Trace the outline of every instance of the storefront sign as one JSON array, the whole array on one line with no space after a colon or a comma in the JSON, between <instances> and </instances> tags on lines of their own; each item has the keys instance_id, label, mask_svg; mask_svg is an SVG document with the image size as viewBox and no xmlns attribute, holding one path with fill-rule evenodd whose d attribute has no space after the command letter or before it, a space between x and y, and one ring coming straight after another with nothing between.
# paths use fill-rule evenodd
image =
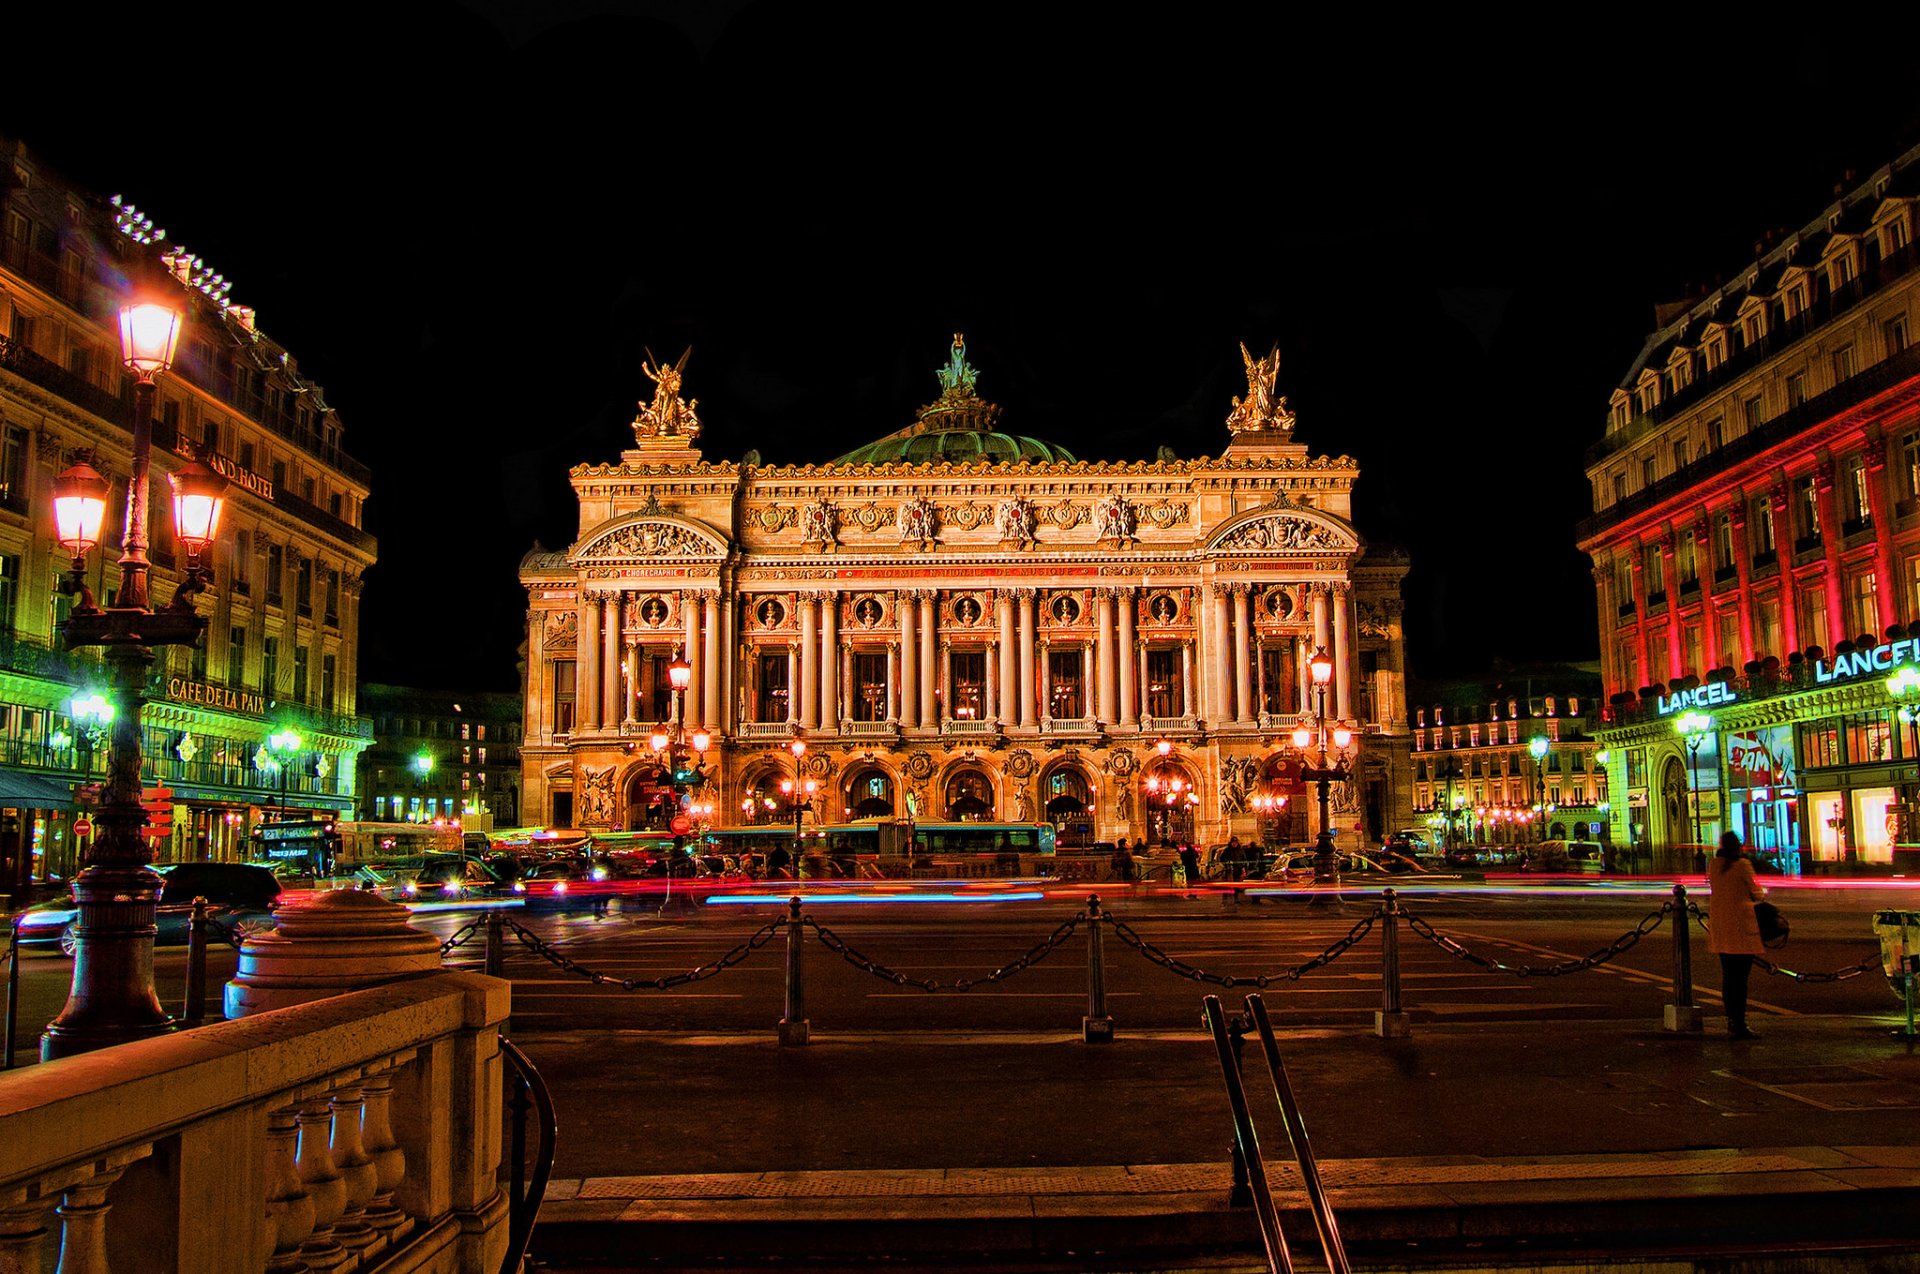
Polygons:
<instances>
[{"instance_id":1,"label":"storefront sign","mask_svg":"<svg viewBox=\"0 0 1920 1274\"><path fill-rule=\"evenodd\" d=\"M1671 695L1661 695L1657 701L1657 712L1663 716L1685 710L1730 704L1736 701L1737 697L1729 682L1717 681L1688 690L1683 689Z\"/></svg>"},{"instance_id":2,"label":"storefront sign","mask_svg":"<svg viewBox=\"0 0 1920 1274\"><path fill-rule=\"evenodd\" d=\"M1920 658L1920 641L1909 638L1835 656L1832 661L1822 660L1815 661L1814 668L1815 681L1823 684L1840 679L1876 673L1888 673L1896 666Z\"/></svg>"},{"instance_id":3,"label":"storefront sign","mask_svg":"<svg viewBox=\"0 0 1920 1274\"><path fill-rule=\"evenodd\" d=\"M1633 810L1645 810L1648 806L1648 791L1644 789L1630 789L1628 795L1628 809Z\"/></svg>"},{"instance_id":4,"label":"storefront sign","mask_svg":"<svg viewBox=\"0 0 1920 1274\"><path fill-rule=\"evenodd\" d=\"M167 681L167 699L174 702L202 705L225 711L264 716L265 698L263 694L175 677Z\"/></svg>"}]
</instances>

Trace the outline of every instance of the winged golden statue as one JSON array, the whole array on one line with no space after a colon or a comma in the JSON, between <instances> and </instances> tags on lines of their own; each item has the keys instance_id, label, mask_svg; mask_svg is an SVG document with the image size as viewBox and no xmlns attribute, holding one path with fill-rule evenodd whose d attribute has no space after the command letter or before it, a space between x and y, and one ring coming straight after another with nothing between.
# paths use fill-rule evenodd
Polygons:
<instances>
[{"instance_id":1,"label":"winged golden statue","mask_svg":"<svg viewBox=\"0 0 1920 1274\"><path fill-rule=\"evenodd\" d=\"M684 437L690 441L697 437L701 425L696 412L697 400L682 400L680 396L684 369L691 351L689 346L675 364L669 367L657 361L649 349L641 370L654 382L656 388L651 402L642 404L633 424L636 440L652 437Z\"/></svg>"},{"instance_id":2,"label":"winged golden statue","mask_svg":"<svg viewBox=\"0 0 1920 1274\"><path fill-rule=\"evenodd\" d=\"M1270 430L1290 434L1296 417L1287 407L1286 398L1275 393L1281 353L1276 342L1267 356L1255 358L1242 341L1240 347L1248 381L1248 393L1244 398L1236 396L1226 424L1233 433Z\"/></svg>"}]
</instances>

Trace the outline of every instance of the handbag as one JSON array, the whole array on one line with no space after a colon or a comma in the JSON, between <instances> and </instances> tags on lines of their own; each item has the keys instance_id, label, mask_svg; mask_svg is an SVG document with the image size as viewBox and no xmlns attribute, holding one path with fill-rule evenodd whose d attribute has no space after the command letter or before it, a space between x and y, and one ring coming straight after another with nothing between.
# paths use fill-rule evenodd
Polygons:
<instances>
[{"instance_id":1,"label":"handbag","mask_svg":"<svg viewBox=\"0 0 1920 1274\"><path fill-rule=\"evenodd\" d=\"M1777 949L1787 942L1790 931L1790 924L1775 905L1766 901L1758 901L1753 905L1763 945L1770 949Z\"/></svg>"}]
</instances>

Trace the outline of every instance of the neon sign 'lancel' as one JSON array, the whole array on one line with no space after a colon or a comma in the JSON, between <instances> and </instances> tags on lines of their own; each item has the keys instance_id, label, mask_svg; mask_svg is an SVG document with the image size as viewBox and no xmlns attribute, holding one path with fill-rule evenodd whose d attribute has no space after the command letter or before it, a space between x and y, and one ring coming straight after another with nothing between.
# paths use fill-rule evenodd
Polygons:
<instances>
[{"instance_id":1,"label":"neon sign 'lancel'","mask_svg":"<svg viewBox=\"0 0 1920 1274\"><path fill-rule=\"evenodd\" d=\"M1732 687L1725 681L1717 681L1691 689L1680 690L1670 695L1659 696L1657 710L1662 717L1678 711L1735 703L1737 697Z\"/></svg>"},{"instance_id":2,"label":"neon sign 'lancel'","mask_svg":"<svg viewBox=\"0 0 1920 1274\"><path fill-rule=\"evenodd\" d=\"M1815 661L1814 669L1815 681L1825 683L1843 678L1874 673L1886 673L1896 666L1914 659L1920 652L1920 643L1912 639L1903 639L1870 648L1837 655L1831 662L1823 660Z\"/></svg>"}]
</instances>

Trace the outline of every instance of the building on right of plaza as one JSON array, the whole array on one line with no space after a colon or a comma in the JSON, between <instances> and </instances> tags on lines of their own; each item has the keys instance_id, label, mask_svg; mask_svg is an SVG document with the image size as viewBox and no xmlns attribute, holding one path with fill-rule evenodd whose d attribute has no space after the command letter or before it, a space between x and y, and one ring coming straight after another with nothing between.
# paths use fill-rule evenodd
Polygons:
<instances>
[{"instance_id":1,"label":"building on right of plaza","mask_svg":"<svg viewBox=\"0 0 1920 1274\"><path fill-rule=\"evenodd\" d=\"M1579 526L1579 547L1591 557L1598 598L1600 653L1608 706L1598 739L1607 753L1614 843L1647 845L1678 867L1698 863L1694 844L1712 844L1729 828L1782 869L1828 873L1920 868L1920 724L1902 722L1903 665L1919 665L1920 565L1920 299L1915 238L1920 146L1860 180L1850 177L1802 228L1757 246L1757 257L1708 295L1657 311L1656 328L1612 396L1604 435L1586 454L1595 512Z\"/></svg>"}]
</instances>

